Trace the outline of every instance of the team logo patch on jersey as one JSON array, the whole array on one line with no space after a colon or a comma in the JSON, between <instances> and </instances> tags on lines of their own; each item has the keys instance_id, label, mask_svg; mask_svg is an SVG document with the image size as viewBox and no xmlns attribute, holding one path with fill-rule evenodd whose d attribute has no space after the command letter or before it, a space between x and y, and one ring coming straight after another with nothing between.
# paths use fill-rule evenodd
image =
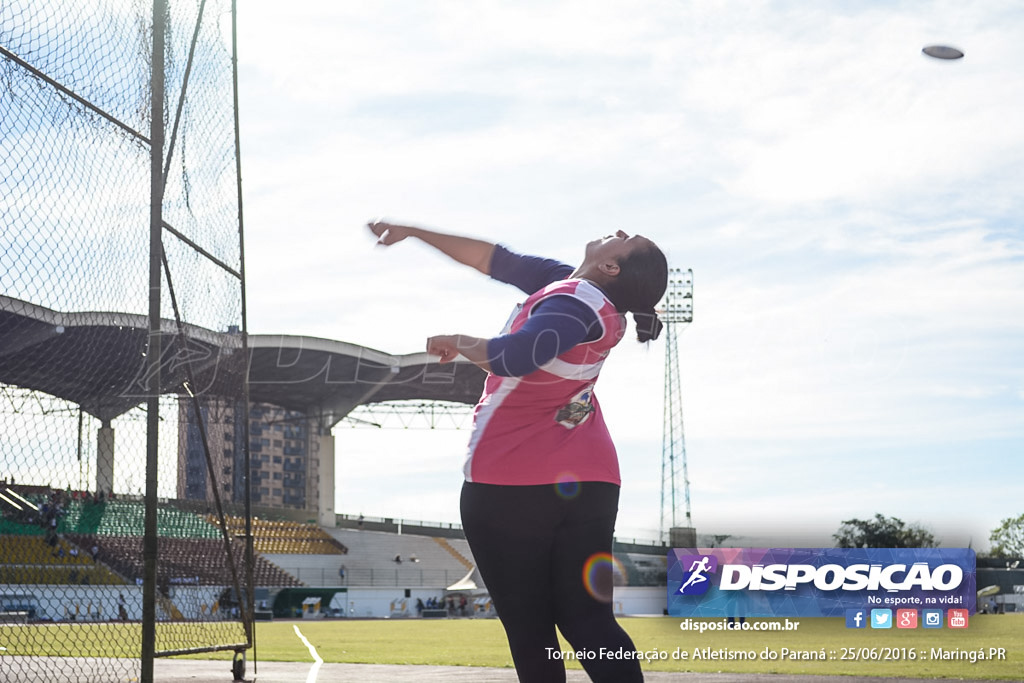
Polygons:
<instances>
[{"instance_id":1,"label":"team logo patch on jersey","mask_svg":"<svg viewBox=\"0 0 1024 683\"><path fill-rule=\"evenodd\" d=\"M555 417L556 422L570 429L574 428L588 419L595 409L593 402L593 389L591 385L572 398L569 403L559 409Z\"/></svg>"}]
</instances>

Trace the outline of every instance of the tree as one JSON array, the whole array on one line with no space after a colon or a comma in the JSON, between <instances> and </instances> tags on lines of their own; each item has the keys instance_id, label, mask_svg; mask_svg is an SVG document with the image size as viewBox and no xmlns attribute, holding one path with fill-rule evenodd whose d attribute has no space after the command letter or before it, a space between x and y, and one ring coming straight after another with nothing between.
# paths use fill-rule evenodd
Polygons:
<instances>
[{"instance_id":1,"label":"tree","mask_svg":"<svg viewBox=\"0 0 1024 683\"><path fill-rule=\"evenodd\" d=\"M833 536L839 548L932 548L938 546L932 534L916 524L907 526L900 518L888 517L876 513L873 519L869 520L854 519L843 521L839 529Z\"/></svg>"},{"instance_id":2,"label":"tree","mask_svg":"<svg viewBox=\"0 0 1024 683\"><path fill-rule=\"evenodd\" d=\"M998 527L991 532L989 539L992 545L991 550L991 555L996 557L1007 558L1011 557L1016 558L1024 557L1024 513L1015 518L1003 519Z\"/></svg>"}]
</instances>

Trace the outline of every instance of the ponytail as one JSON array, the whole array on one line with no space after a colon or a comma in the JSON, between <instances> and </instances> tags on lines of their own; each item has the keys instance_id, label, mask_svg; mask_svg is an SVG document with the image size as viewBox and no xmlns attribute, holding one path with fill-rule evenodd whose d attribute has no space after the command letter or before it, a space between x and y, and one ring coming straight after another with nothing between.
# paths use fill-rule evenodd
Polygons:
<instances>
[{"instance_id":1,"label":"ponytail","mask_svg":"<svg viewBox=\"0 0 1024 683\"><path fill-rule=\"evenodd\" d=\"M636 328L637 336L637 340L642 343L657 339L663 329L663 325L655 310L652 308L646 312L634 311L632 315Z\"/></svg>"}]
</instances>

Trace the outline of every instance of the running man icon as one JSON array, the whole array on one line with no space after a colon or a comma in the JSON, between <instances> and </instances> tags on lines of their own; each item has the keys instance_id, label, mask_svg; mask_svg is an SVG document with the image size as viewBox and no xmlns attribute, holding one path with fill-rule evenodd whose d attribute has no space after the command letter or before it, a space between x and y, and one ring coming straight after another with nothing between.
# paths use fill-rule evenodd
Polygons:
<instances>
[{"instance_id":1,"label":"running man icon","mask_svg":"<svg viewBox=\"0 0 1024 683\"><path fill-rule=\"evenodd\" d=\"M690 573L688 577L679 589L679 593L688 594L687 588L694 585L709 581L705 573L714 569L708 565L712 557L704 555L698 560L694 560L688 570Z\"/></svg>"}]
</instances>

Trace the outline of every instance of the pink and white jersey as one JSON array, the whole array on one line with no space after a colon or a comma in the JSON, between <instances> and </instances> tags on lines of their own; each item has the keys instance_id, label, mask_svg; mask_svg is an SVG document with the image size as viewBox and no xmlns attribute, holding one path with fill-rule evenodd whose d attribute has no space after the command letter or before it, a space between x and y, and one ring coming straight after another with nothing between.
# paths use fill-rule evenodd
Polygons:
<instances>
[{"instance_id":1,"label":"pink and white jersey","mask_svg":"<svg viewBox=\"0 0 1024 683\"><path fill-rule=\"evenodd\" d=\"M617 456L593 390L605 358L625 333L625 320L599 288L586 280L572 279L554 282L529 296L513 316L503 333L515 333L526 321L540 302L550 297L568 295L579 299L594 310L602 329L599 339L579 344L527 375L520 377L488 375L481 398L474 410L474 422L464 472L467 481L503 485L531 485L578 481L598 481L620 484Z\"/></svg>"}]
</instances>

